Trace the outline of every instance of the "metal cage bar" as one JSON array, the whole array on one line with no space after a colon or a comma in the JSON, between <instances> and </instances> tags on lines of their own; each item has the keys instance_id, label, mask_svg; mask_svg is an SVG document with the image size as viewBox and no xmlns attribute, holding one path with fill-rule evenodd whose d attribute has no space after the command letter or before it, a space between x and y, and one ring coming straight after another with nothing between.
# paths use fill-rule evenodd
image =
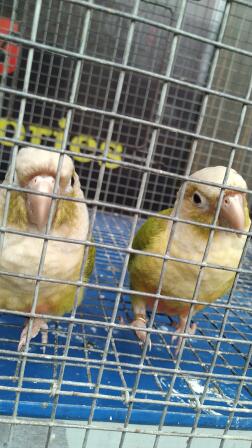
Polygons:
<instances>
[{"instance_id":1,"label":"metal cage bar","mask_svg":"<svg viewBox=\"0 0 252 448\"><path fill-rule=\"evenodd\" d=\"M227 81L224 87L216 87L215 79L224 51L242 60L241 67L250 67L252 52L242 42L244 30L250 20L251 3L245 0L223 1L218 9L217 2L199 2L201 25L193 29L194 1L187 0L151 3L145 0L125 2L121 0L98 1L62 0L41 2L13 0L10 29L7 34L0 29L0 40L22 47L22 56L27 63L8 79L6 58L0 88L2 113L7 110L15 132L11 133L0 121L1 165L5 159L9 145L13 145L9 182L1 185L0 191L7 193L0 233L1 251L7 234L44 239L37 275L13 272L0 268L0 276L36 282L31 312L19 312L1 309L0 327L16 329L15 318L30 317L27 342L23 353L14 352L12 334L4 335L0 353L0 364L16 364L15 372L8 371L0 373L0 413L4 415L1 398L14 393L13 408L9 408L9 415L0 418L0 423L10 424L7 445L11 448L15 430L20 425L46 428L45 448L53 446L53 431L58 428L73 428L83 430L82 448L89 448L95 431L118 433L118 448L127 447L130 435L150 436L153 448L160 448L165 437L183 438L186 448L209 438L223 448L228 441L251 442L251 435L231 432L239 420L249 419L251 411L251 308L247 298L251 290L250 245L251 230L236 232L247 237L239 265L235 268L209 263L207 258L215 231L224 229L217 224L224 190L241 191L251 196L251 186L244 190L226 185L230 170L236 161L236 154L241 153L244 167L251 156L251 139L241 140L252 104L252 79L250 75L242 90L228 88L235 65L230 64ZM31 140L34 147L60 154L46 233L38 234L8 227L8 215L11 191L26 195L27 190L14 183L16 155L20 146L30 145ZM156 217L171 221L171 231L165 255L143 252L147 256L161 260L162 267L153 307L149 316L146 341L141 351L133 333L128 295L152 298L154 294L129 289L127 271L130 255L143 253L132 248L134 235L143 218ZM201 143L210 144L206 166L213 159L212 149L220 148L227 167L223 184L192 180L192 182L219 187L220 193L213 223L207 224L181 219L179 213L186 185L199 154ZM57 191L64 154L70 155L75 161L82 181L86 177L85 203L92 209L87 242L50 234L54 207L58 199L79 202L84 201L59 195ZM192 299L184 297L171 298L191 305L178 357L174 359L171 345L166 340L174 334L158 313L159 302L172 299L162 293L165 269L172 262L198 266L199 273ZM205 267L234 272L235 278L228 299L212 304L199 318L201 331L191 336L189 329L195 303L208 305L197 298ZM65 242L85 247L78 281L62 280L44 275L43 270L48 242ZM170 250L176 227L180 222L210 230L203 258L200 262L172 256ZM53 284L73 285L76 289L74 305L69 316L53 316L36 312L41 281ZM221 110L228 100L241 108L233 118L235 128L228 139L217 133L220 112L210 133L204 128L206 119L213 120L207 106L213 97L220 101ZM40 343L28 341L33 321L38 317L52 320L55 326L49 328L49 354L39 352ZM157 214L159 199L164 202L166 188L172 201L180 182L184 182L172 218ZM20 410L27 393L31 402L47 403L49 409L42 412L44 419L38 421L31 413L27 421ZM86 282L83 278L88 250L95 246L98 254L93 276ZM17 36L13 28L24 2L31 15L30 28L23 17L22 30ZM183 44L188 49L188 61L195 61L200 77L182 76L191 68L181 61ZM66 403L73 403L74 398L80 407L77 422L65 421ZM188 430L169 430L167 425L172 413L176 425L179 417L187 421ZM240 19L244 22L232 44L226 38L228 31ZM156 426L148 429L148 414L137 414L138 410L150 409ZM203 28L209 17L207 10L212 10L212 34L207 34ZM79 290L84 287L87 292L81 308L77 310ZM213 431L214 421L220 414L223 419L218 433ZM113 422L107 418L112 407L118 410L117 421ZM202 56L193 54L192 42L203 47ZM206 433L201 431L202 421L206 416L211 422ZM149 64L143 61L151 48L153 59ZM150 337L154 340L154 353L148 351ZM232 399L224 394L225 387L232 389ZM136 413L141 422L137 428L133 427ZM175 163L164 168L168 155ZM17 125L13 125L11 113L17 113ZM40 139L38 127L47 132ZM164 61L158 65L161 47ZM123 324L119 318L122 313L127 322ZM227 118L226 125L231 127L233 122ZM82 167L89 162L89 172ZM24 126L30 129L23 135ZM134 143L138 148L133 156ZM65 22L65 33L60 29ZM47 366L50 376L43 370Z\"/></svg>"}]
</instances>

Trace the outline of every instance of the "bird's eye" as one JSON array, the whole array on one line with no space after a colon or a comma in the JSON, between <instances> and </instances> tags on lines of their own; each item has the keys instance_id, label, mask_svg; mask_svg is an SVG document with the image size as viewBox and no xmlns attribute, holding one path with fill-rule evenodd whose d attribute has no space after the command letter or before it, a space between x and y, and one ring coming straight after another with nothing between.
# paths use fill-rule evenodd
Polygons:
<instances>
[{"instance_id":1,"label":"bird's eye","mask_svg":"<svg viewBox=\"0 0 252 448\"><path fill-rule=\"evenodd\" d=\"M74 178L74 174L71 178L71 187L73 187L75 182Z\"/></svg>"},{"instance_id":2,"label":"bird's eye","mask_svg":"<svg viewBox=\"0 0 252 448\"><path fill-rule=\"evenodd\" d=\"M193 202L197 205L201 205L202 203L202 199L199 193L195 192L193 195Z\"/></svg>"}]
</instances>

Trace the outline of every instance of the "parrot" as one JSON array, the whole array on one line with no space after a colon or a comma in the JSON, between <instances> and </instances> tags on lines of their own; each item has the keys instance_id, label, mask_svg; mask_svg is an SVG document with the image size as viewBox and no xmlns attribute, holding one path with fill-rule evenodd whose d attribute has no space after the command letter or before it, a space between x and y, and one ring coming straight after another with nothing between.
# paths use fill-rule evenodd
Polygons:
<instances>
[{"instance_id":1,"label":"parrot","mask_svg":"<svg viewBox=\"0 0 252 448\"><path fill-rule=\"evenodd\" d=\"M177 213L177 218L193 221L195 224L176 222L169 249L170 256L198 263L202 262L210 232L210 228L197 226L197 223L213 224L221 188L200 183L193 183L190 179L222 184L227 168L222 166L204 168L190 175L186 183L183 197ZM183 263L179 261L167 260L163 270L162 279L161 294L168 297L167 300L159 300L157 312L170 316L176 316L178 322L171 343L179 339L174 353L178 354L182 340L181 334L185 331L188 315L192 305L192 317L198 311L205 307L196 301L204 301L211 304L230 290L235 279L235 271L223 270L204 266L195 305L173 299L173 297L192 300L200 269L199 265ZM141 226L133 239L132 248L143 252L139 254L134 253L130 255L128 267L130 280L130 288L136 291L152 294L153 296L132 295L131 299L134 319L131 325L137 328L136 334L142 344L146 341L147 334L144 330L147 324L146 313L146 308L152 309L158 288L163 263L163 259L145 255L144 251L165 256L172 225L171 220L154 217L149 217ZM226 183L229 188L224 191L217 223L224 230L215 230L205 262L229 268L237 268L239 263L246 240L246 235L235 233L235 231L248 231L250 227L250 217L245 192L240 192L231 188L247 190L247 184L241 175L231 168ZM175 210L178 204L178 199L181 194L182 185L178 192L174 208L162 210L159 214L169 217L175 216ZM198 325L194 322L189 326L188 333L194 334ZM227 232L226 228L233 229L233 232Z\"/></svg>"},{"instance_id":2,"label":"parrot","mask_svg":"<svg viewBox=\"0 0 252 448\"><path fill-rule=\"evenodd\" d=\"M11 189L6 227L11 229L14 233L5 233L0 260L0 270L17 274L18 276L10 276L0 275L0 309L27 312L31 311L36 284L36 280L24 278L20 274L36 276L39 271L39 266L43 248L44 238L39 236L33 237L29 233L39 234L45 233L51 206L53 209L52 223L49 236L86 241L89 230L89 216L78 176L72 160L68 155L64 155L56 194L80 200L76 202L70 200L58 199L52 202L52 197L40 195L39 193L53 194L58 163L60 155L49 150L38 149L33 147L23 147L17 152L13 185L27 189L27 193ZM63 281L79 281L85 245L58 241L49 239L47 244L44 263L40 273L42 277ZM60 316L71 311L74 303L76 291L76 285L51 283L44 280L39 282L38 298L35 312L39 314L48 314L54 316ZM47 324L46 320L35 317L32 324L30 339L35 337L42 329L42 342L47 343ZM95 260L95 246L89 246L84 271L83 281L87 281L92 272ZM28 334L29 318L20 336L18 350L22 351L25 346ZM6 195L6 189L0 188L0 217L3 218ZM10 181L10 168L6 174L3 184L8 185ZM78 305L83 297L83 288L80 288L78 294ZM15 234L14 230L28 233L28 235Z\"/></svg>"}]
</instances>

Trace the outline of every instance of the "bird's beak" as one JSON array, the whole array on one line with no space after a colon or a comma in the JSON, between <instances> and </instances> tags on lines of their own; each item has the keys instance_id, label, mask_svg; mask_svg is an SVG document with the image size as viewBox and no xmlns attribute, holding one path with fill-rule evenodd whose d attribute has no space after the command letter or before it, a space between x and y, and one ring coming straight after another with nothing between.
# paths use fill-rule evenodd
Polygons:
<instances>
[{"instance_id":1,"label":"bird's beak","mask_svg":"<svg viewBox=\"0 0 252 448\"><path fill-rule=\"evenodd\" d=\"M219 217L219 221L221 226L230 228L236 230L245 231L245 223L244 200L244 195L241 193L230 194L229 192L224 195L220 211Z\"/></svg>"},{"instance_id":2,"label":"bird's beak","mask_svg":"<svg viewBox=\"0 0 252 448\"><path fill-rule=\"evenodd\" d=\"M44 231L48 220L50 208L52 201L51 197L44 196L31 193L27 193L27 209L29 220L32 224L36 225L39 231ZM52 194L55 182L55 178L52 176L37 175L32 178L28 183L26 187L39 192L45 193Z\"/></svg>"}]
</instances>

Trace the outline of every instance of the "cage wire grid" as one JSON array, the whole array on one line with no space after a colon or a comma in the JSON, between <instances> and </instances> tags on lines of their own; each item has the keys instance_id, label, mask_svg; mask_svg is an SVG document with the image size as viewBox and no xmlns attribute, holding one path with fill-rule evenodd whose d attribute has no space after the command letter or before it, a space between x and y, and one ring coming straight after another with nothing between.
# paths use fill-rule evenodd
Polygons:
<instances>
[{"instance_id":1,"label":"cage wire grid","mask_svg":"<svg viewBox=\"0 0 252 448\"><path fill-rule=\"evenodd\" d=\"M25 316L31 317L29 329L35 316L40 282L65 283L42 275L48 241L55 239L50 232L53 216L51 207L37 276L20 275L37 281L31 313L1 310L0 333L0 423L10 424L4 446L12 448L17 426L46 427L43 446L53 448L55 427L83 429L82 448L92 446L92 435L94 431L118 433L114 447L135 446L141 436L148 435L149 447L160 448L175 438L187 448L211 439L213 446L251 446L251 433L237 430L251 430L251 249L248 237L230 294L197 314L194 319L198 324L196 335L188 335L194 303L196 299L214 232L230 168L236 167L248 180L248 200L251 195L251 134L249 130L252 85L250 40L251 4L243 0L214 2L183 0L179 2L119 1L16 0L0 3L1 16L10 18L8 31L0 24L0 39L20 50L12 72L7 50L3 49L0 95L1 174L3 178L10 159L10 185L2 185L7 191L4 214L1 225L0 244L1 251L6 233L27 234L7 227L10 191L27 191L14 184L15 162L19 146L31 145L60 155L52 201L60 197L56 194L64 153L74 158L90 212L90 230L87 241L70 241L86 246L78 283L68 282L76 285L75 305L70 315L58 317L41 315L49 320L49 341L44 353L40 337L26 343L25 352L17 353L18 340ZM130 295L149 295L130 290L127 269L132 247L133 237L142 220L173 203L178 187L194 170L214 163L227 165L214 222L209 226L210 232L193 299L177 298L192 303L179 355L175 358L171 338L174 331L171 318L157 313L158 301L167 299L161 293L165 263L172 259L192 265L191 260L173 258L169 253L183 194L179 199L165 256L158 255L163 265L153 310L148 315L147 342L141 347L130 325L132 318ZM89 246L97 246L95 270L86 284L81 281ZM77 309L78 289L85 285L85 298ZM16 277L17 273L1 270L0 275ZM220 61L228 60L228 77ZM238 71L244 83L235 83ZM135 436L131 446L130 433ZM151 337L152 349L148 345Z\"/></svg>"}]
</instances>

